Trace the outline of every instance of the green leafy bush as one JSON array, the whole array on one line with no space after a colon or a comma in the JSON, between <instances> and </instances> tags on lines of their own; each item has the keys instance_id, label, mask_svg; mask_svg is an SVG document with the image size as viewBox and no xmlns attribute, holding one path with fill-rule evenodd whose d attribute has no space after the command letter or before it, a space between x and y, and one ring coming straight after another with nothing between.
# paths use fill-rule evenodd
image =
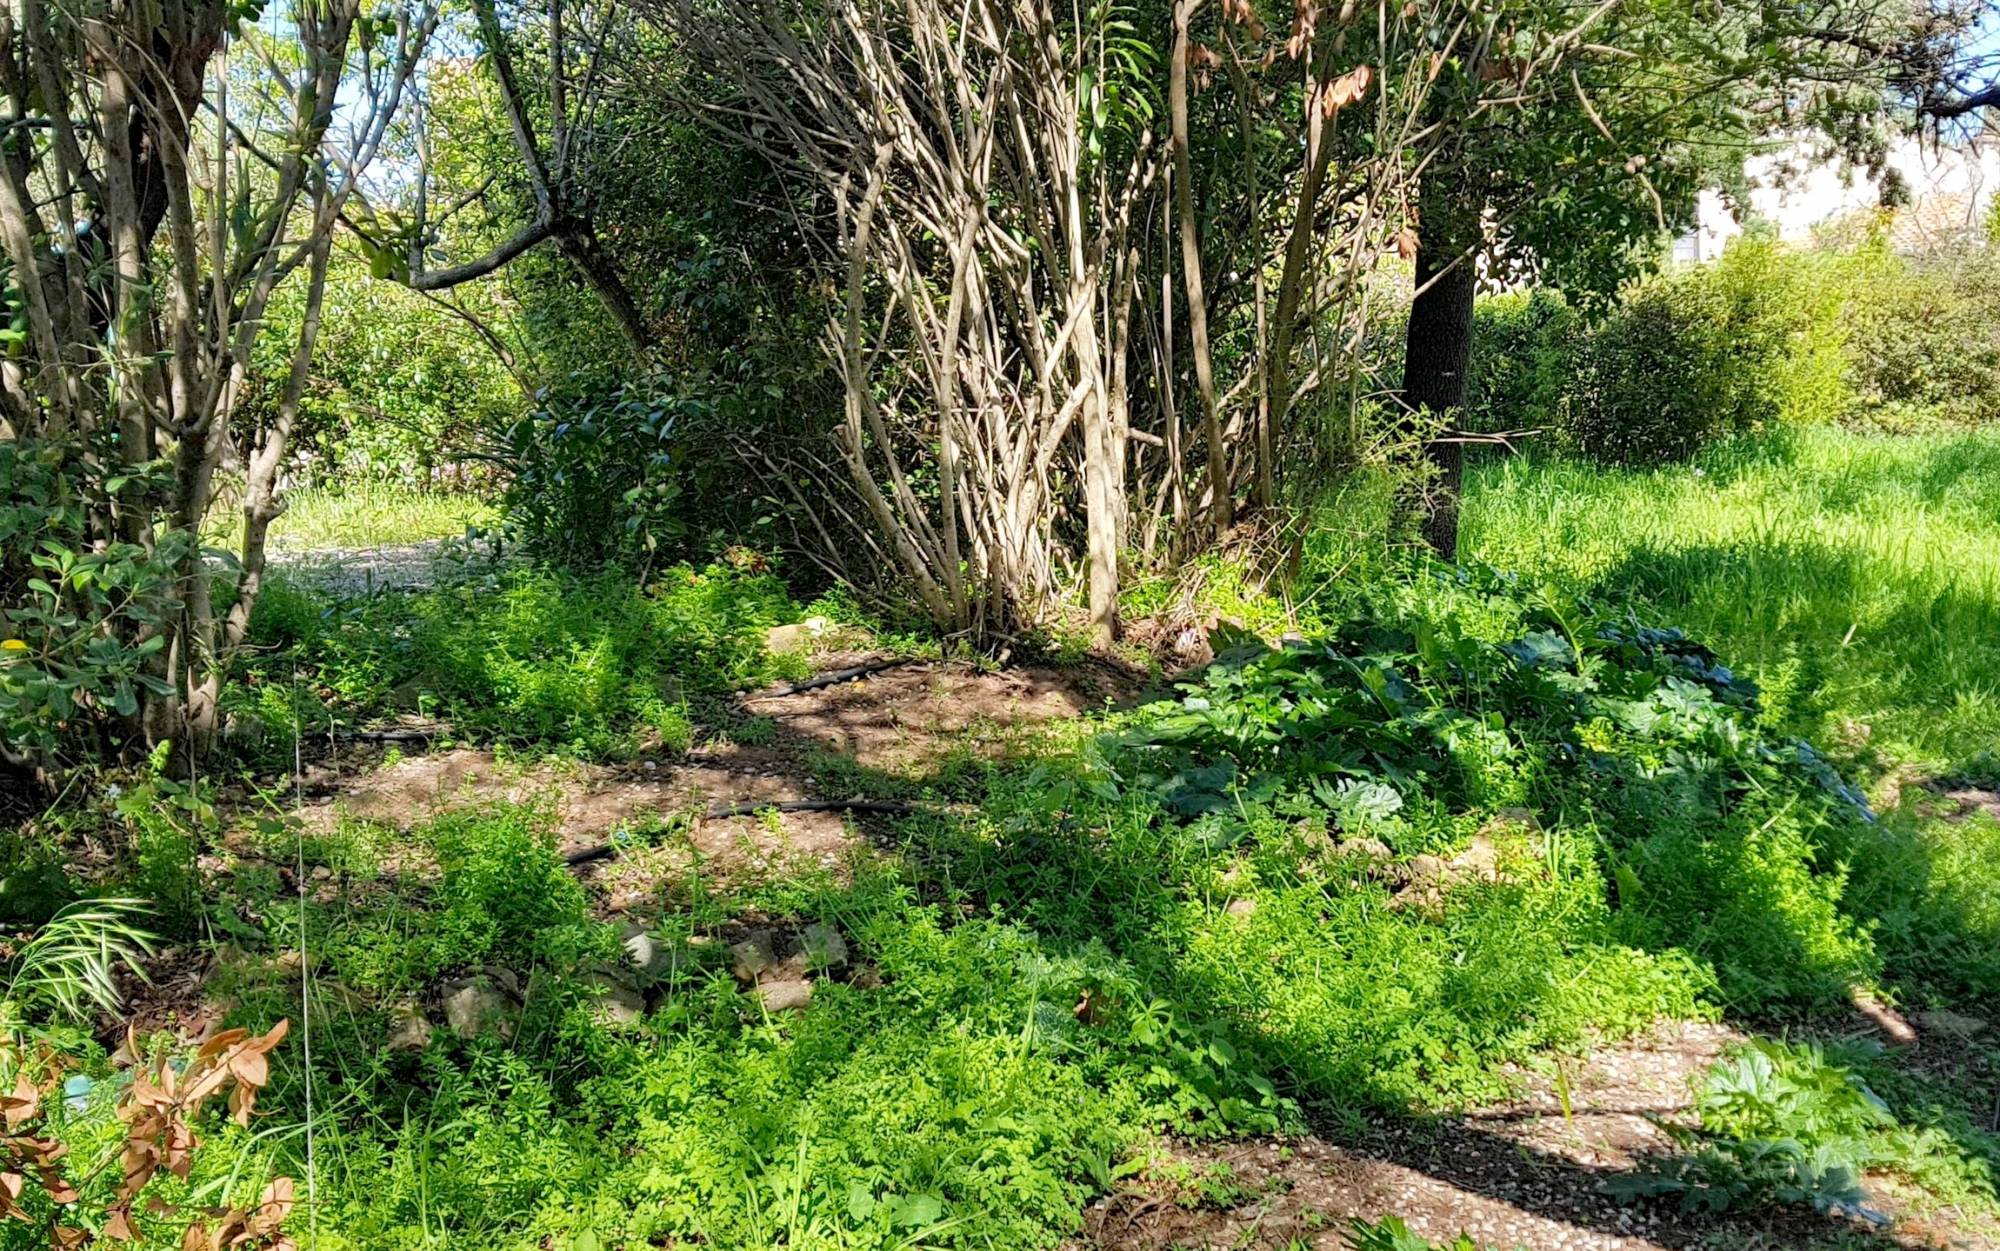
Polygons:
<instances>
[{"instance_id":1,"label":"green leafy bush","mask_svg":"<svg viewBox=\"0 0 2000 1251\"><path fill-rule=\"evenodd\" d=\"M1911 258L1892 253L1879 241L1860 250L1849 265L1851 289L1841 314L1863 417L1892 431L1932 425L1964 425L2000 422L2000 245L1972 246Z\"/></svg>"},{"instance_id":2,"label":"green leafy bush","mask_svg":"<svg viewBox=\"0 0 2000 1251\"><path fill-rule=\"evenodd\" d=\"M1464 429L1484 433L1533 430L1551 432L1560 422L1584 325L1559 292L1542 286L1483 297L1475 305L1471 375L1468 381Z\"/></svg>"},{"instance_id":3,"label":"green leafy bush","mask_svg":"<svg viewBox=\"0 0 2000 1251\"><path fill-rule=\"evenodd\" d=\"M1696 1094L1699 1128L1665 1127L1687 1153L1605 1181L1603 1190L1623 1199L1672 1197L1683 1211L1718 1211L1769 1203L1802 1204L1825 1212L1887 1224L1888 1217L1870 1207L1863 1179L1872 1171L1887 1171L1926 1181L1957 1197L1992 1196L1991 1172L1967 1161L1961 1147L1937 1128L1907 1128L1852 1064L1837 1062L1818 1046L1759 1040L1744 1044L1708 1070Z\"/></svg>"},{"instance_id":4,"label":"green leafy bush","mask_svg":"<svg viewBox=\"0 0 2000 1251\"><path fill-rule=\"evenodd\" d=\"M196 548L193 532L163 527L151 546L115 541L96 546L88 541L88 514L150 509L169 471L165 463L152 463L136 473L105 468L121 461L78 444L17 440L0 442L0 751L60 767L89 760L110 744L136 738L142 694L166 694L160 628L176 609L179 567Z\"/></svg>"},{"instance_id":5,"label":"green leafy bush","mask_svg":"<svg viewBox=\"0 0 2000 1251\"><path fill-rule=\"evenodd\" d=\"M1800 424L1828 421L1850 408L1838 265L1814 255L1789 252L1765 237L1741 238L1714 264L1670 271L1635 284L1588 335L1577 357L1578 375L1567 415L1566 437L1575 448L1600 459L1633 465L1685 459L1720 437L1776 423Z\"/></svg>"}]
</instances>

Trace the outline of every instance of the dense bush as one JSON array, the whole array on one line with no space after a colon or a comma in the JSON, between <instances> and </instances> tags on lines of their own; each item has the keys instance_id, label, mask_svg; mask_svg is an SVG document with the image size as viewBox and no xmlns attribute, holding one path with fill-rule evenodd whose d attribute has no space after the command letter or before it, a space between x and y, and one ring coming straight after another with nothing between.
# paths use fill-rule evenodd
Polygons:
<instances>
[{"instance_id":1,"label":"dense bush","mask_svg":"<svg viewBox=\"0 0 2000 1251\"><path fill-rule=\"evenodd\" d=\"M1598 459L1638 465L1685 459L1718 438L1762 427L1852 420L1893 429L2000 421L2000 259L1988 245L1911 257L1891 252L1880 238L1849 250L1793 250L1755 234L1736 240L1716 263L1673 269L1634 283L1597 320L1587 323L1554 292L1541 288L1486 297L1477 308L1467 428L1482 431L1555 428L1562 444Z\"/></svg>"},{"instance_id":2,"label":"dense bush","mask_svg":"<svg viewBox=\"0 0 2000 1251\"><path fill-rule=\"evenodd\" d=\"M1583 331L1582 320L1558 291L1543 286L1482 297L1475 306L1472 371L1468 382L1465 429L1483 433L1535 430L1546 438L1559 424L1570 389L1574 359Z\"/></svg>"},{"instance_id":3,"label":"dense bush","mask_svg":"<svg viewBox=\"0 0 2000 1251\"><path fill-rule=\"evenodd\" d=\"M1850 289L1842 313L1861 416L1894 430L1938 424L1962 425L2000 422L2000 245L1975 246L1913 258L1898 256L1878 244L1863 248L1850 262Z\"/></svg>"},{"instance_id":4,"label":"dense bush","mask_svg":"<svg viewBox=\"0 0 2000 1251\"><path fill-rule=\"evenodd\" d=\"M1776 423L1810 423L1834 418L1848 407L1839 316L1843 300L1817 257L1789 254L1765 238L1739 239L1715 264L1674 270L1645 280L1628 290L1601 323L1592 328L1577 356L1577 374L1564 428L1567 443L1604 461L1638 464L1685 459L1716 438Z\"/></svg>"},{"instance_id":5,"label":"dense bush","mask_svg":"<svg viewBox=\"0 0 2000 1251\"><path fill-rule=\"evenodd\" d=\"M153 514L169 471L161 462L121 471L107 436L101 448L70 441L0 440L0 761L59 767L88 761L110 743L136 739L143 694L166 694L162 625L178 610L179 563L191 553L197 538L191 531L162 527L150 545L123 541L93 543L91 522Z\"/></svg>"},{"instance_id":6,"label":"dense bush","mask_svg":"<svg viewBox=\"0 0 2000 1251\"><path fill-rule=\"evenodd\" d=\"M524 403L520 385L474 328L456 314L397 283L372 276L362 258L338 253L330 266L313 367L300 402L295 449L302 478L322 481L360 477L418 487L462 477L478 465L466 457L477 449L484 432L503 425ZM268 319L274 331L257 338L237 420L246 425L269 419L278 404L305 299L301 286L286 283L274 295ZM459 298L477 304L492 297L476 287Z\"/></svg>"}]
</instances>

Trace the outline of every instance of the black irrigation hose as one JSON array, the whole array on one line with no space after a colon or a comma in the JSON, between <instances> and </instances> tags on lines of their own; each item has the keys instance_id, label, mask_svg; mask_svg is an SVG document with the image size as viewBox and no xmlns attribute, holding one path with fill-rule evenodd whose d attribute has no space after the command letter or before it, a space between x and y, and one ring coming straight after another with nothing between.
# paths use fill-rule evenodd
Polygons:
<instances>
[{"instance_id":1,"label":"black irrigation hose","mask_svg":"<svg viewBox=\"0 0 2000 1251\"><path fill-rule=\"evenodd\" d=\"M765 700L797 695L821 688L859 679L873 674L916 662L911 658L899 658L871 662L849 668L832 671L778 690L745 696L745 702Z\"/></svg>"},{"instance_id":2,"label":"black irrigation hose","mask_svg":"<svg viewBox=\"0 0 2000 1251\"><path fill-rule=\"evenodd\" d=\"M917 806L903 801L852 799L848 800L816 800L747 802L712 807L701 814L701 819L721 819L773 811L781 813L838 811L892 815L911 815L921 810ZM587 847L566 854L564 860L568 866L575 867L611 857L620 849L621 844L614 842Z\"/></svg>"}]
</instances>

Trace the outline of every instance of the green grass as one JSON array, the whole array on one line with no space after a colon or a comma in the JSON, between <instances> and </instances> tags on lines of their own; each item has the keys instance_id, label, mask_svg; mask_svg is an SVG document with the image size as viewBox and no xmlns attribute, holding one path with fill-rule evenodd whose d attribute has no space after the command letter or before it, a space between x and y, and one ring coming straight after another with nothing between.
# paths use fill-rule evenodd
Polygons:
<instances>
[{"instance_id":1,"label":"green grass","mask_svg":"<svg viewBox=\"0 0 2000 1251\"><path fill-rule=\"evenodd\" d=\"M473 494L413 487L377 481L359 480L327 486L298 489L287 494L287 509L271 530L273 546L293 550L385 546L464 536L469 527L493 527L500 517L493 505ZM218 508L210 517L207 541L227 547L240 541L241 512L233 507Z\"/></svg>"},{"instance_id":2,"label":"green grass","mask_svg":"<svg viewBox=\"0 0 2000 1251\"><path fill-rule=\"evenodd\" d=\"M1479 466L1470 476L1463 543L1472 557L1612 602L1637 603L1652 618L1682 625L1760 683L1774 722L1809 738L1867 776L1902 765L1945 773L1976 767L2000 745L2000 431L1888 439L1823 428L1721 446L1686 466L1625 472L1557 458L1520 458Z\"/></svg>"}]
</instances>

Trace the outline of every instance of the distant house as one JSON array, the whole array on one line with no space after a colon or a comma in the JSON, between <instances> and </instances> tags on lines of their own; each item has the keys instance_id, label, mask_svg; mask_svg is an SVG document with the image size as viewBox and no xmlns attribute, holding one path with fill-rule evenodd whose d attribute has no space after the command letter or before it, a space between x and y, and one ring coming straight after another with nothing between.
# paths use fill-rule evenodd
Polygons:
<instances>
[{"instance_id":1,"label":"distant house","mask_svg":"<svg viewBox=\"0 0 2000 1251\"><path fill-rule=\"evenodd\" d=\"M1889 242L1898 252L1924 252L1984 234L2000 182L2000 135L1989 130L1968 142L1937 146L1910 137L1893 145L1882 173L1875 174L1838 160L1814 160L1802 148L1749 158L1745 170L1751 188L1746 202L1733 205L1718 192L1702 192L1697 208L1697 225L1674 241L1673 258L1681 262L1701 262L1718 257L1729 239L1742 232L1745 220L1774 225L1780 238L1797 243L1836 241L1849 232L1856 234L1877 211L1890 211Z\"/></svg>"}]
</instances>

